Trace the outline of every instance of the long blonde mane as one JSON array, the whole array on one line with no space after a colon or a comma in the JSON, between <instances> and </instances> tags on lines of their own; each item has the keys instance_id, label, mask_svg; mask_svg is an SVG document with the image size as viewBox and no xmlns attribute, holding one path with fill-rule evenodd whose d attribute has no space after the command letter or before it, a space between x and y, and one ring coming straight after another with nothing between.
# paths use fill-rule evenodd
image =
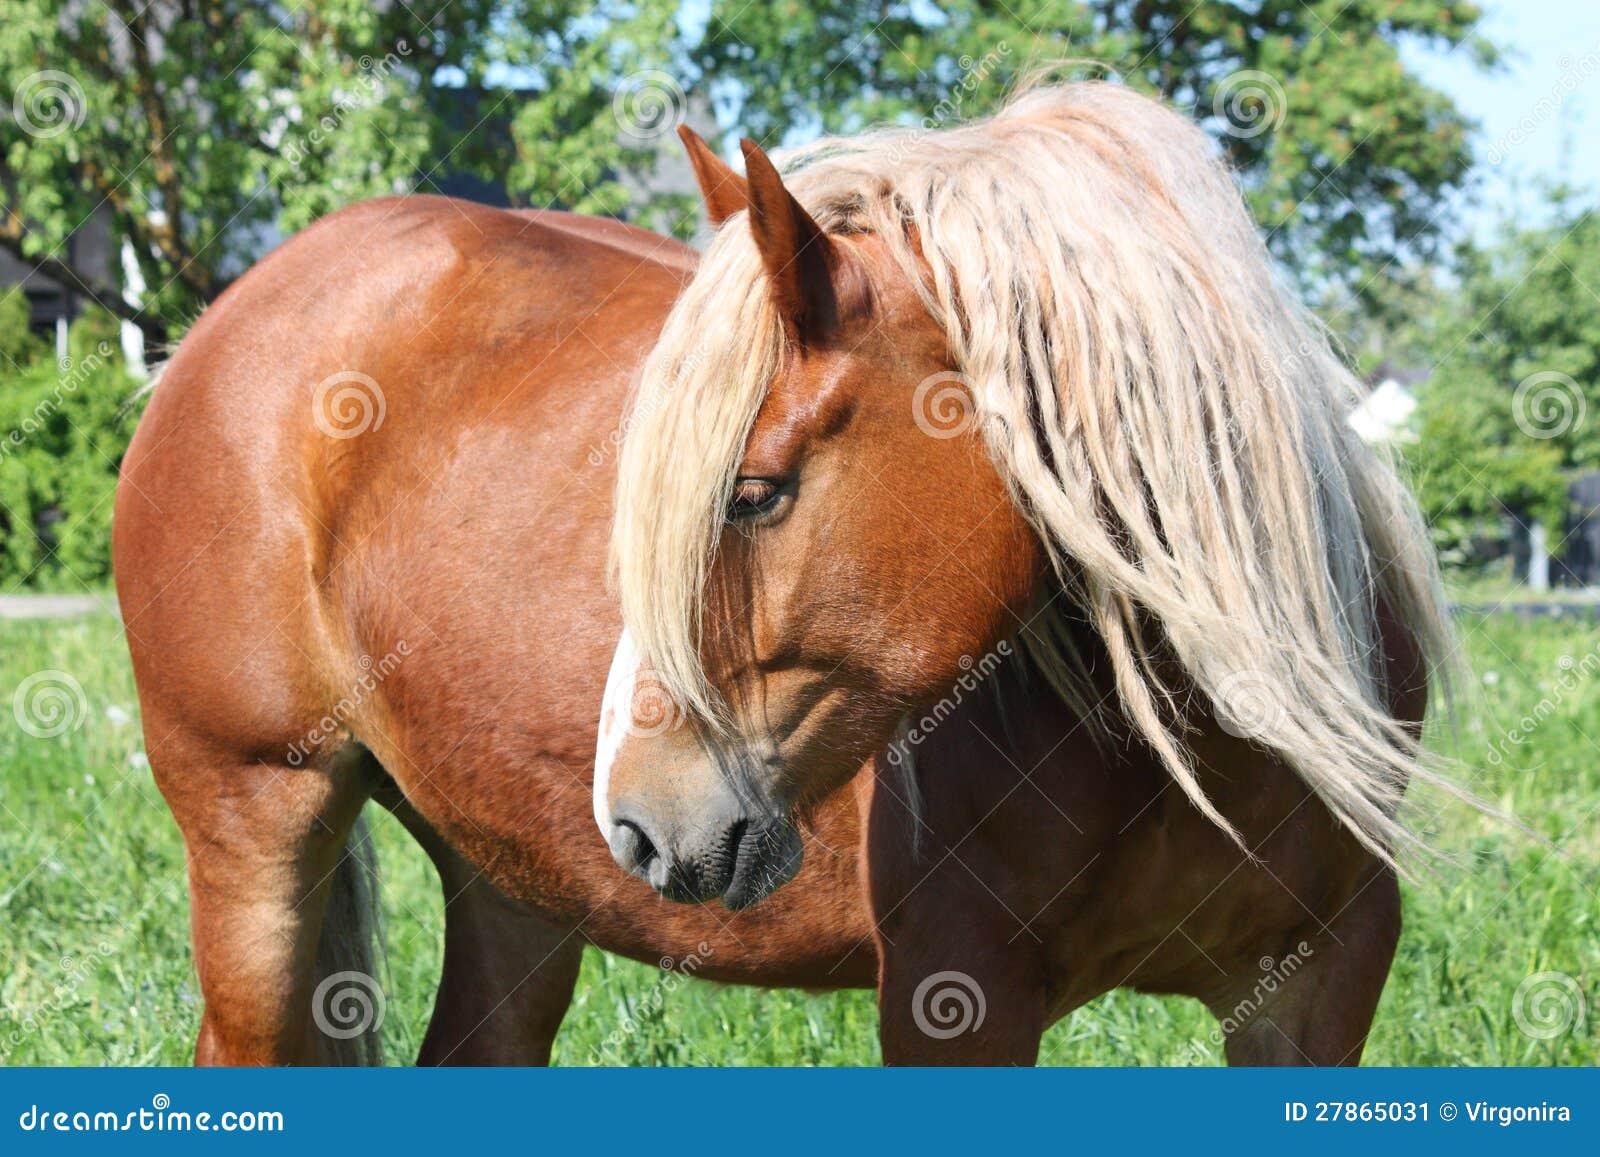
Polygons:
<instances>
[{"instance_id":1,"label":"long blonde mane","mask_svg":"<svg viewBox=\"0 0 1600 1157\"><path fill-rule=\"evenodd\" d=\"M1279 754L1368 849L1387 861L1415 840L1395 817L1408 778L1429 778L1416 738L1385 707L1377 604L1387 601L1436 671L1453 650L1435 563L1414 504L1391 466L1361 442L1345 420L1359 388L1320 330L1277 280L1257 231L1211 141L1187 120L1122 86L1093 81L1024 90L993 118L937 132L911 127L818 142L784 159L788 187L829 232L878 234L948 335L951 363L967 382L992 459L1050 556L1077 614L1087 615L1107 646L1121 712L1204 814L1232 833L1200 787L1184 739L1193 690L1206 695L1223 727ZM668 693L708 720L721 708L699 665L700 607L734 472L767 387L781 367L782 339L743 213L721 228L647 365L620 459L612 568L626 624ZM1026 639L1069 704L1085 703L1082 673L1056 647Z\"/></svg>"}]
</instances>

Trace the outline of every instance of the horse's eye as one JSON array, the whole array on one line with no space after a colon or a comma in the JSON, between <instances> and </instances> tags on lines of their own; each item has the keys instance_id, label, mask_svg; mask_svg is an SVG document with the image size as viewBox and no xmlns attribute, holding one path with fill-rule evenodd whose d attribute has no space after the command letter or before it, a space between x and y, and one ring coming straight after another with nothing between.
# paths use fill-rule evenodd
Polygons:
<instances>
[{"instance_id":1,"label":"horse's eye","mask_svg":"<svg viewBox=\"0 0 1600 1157\"><path fill-rule=\"evenodd\" d=\"M753 522L773 513L786 495L779 481L760 478L741 478L736 481L727 514L728 520L732 522Z\"/></svg>"}]
</instances>

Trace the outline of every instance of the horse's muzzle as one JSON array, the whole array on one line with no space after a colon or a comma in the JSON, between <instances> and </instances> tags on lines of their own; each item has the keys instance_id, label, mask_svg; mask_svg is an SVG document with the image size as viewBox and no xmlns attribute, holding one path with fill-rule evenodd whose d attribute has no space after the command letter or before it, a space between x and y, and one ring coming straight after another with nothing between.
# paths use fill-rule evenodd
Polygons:
<instances>
[{"instance_id":1,"label":"horse's muzzle","mask_svg":"<svg viewBox=\"0 0 1600 1157\"><path fill-rule=\"evenodd\" d=\"M651 884L663 897L680 902L705 902L720 898L728 909L740 910L766 897L798 872L802 861L802 844L795 827L785 818L734 815L677 832L646 817L624 814L614 816L608 840L614 859L626 870Z\"/></svg>"}]
</instances>

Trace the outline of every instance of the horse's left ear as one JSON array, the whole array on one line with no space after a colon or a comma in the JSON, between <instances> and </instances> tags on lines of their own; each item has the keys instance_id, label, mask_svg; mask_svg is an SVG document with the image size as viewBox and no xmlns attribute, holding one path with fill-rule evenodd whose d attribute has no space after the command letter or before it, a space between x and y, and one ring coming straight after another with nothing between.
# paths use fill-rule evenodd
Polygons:
<instances>
[{"instance_id":1,"label":"horse's left ear","mask_svg":"<svg viewBox=\"0 0 1600 1157\"><path fill-rule=\"evenodd\" d=\"M678 130L702 194L708 218L713 227L719 226L729 217L747 207L748 195L746 181L721 160L705 141L687 125L682 125Z\"/></svg>"},{"instance_id":2,"label":"horse's left ear","mask_svg":"<svg viewBox=\"0 0 1600 1157\"><path fill-rule=\"evenodd\" d=\"M789 192L768 156L750 139L740 142L745 157L751 228L771 284L773 296L788 331L797 341L820 340L835 331L845 310L841 304L858 295L853 288L861 281L842 246L833 241Z\"/></svg>"}]
</instances>

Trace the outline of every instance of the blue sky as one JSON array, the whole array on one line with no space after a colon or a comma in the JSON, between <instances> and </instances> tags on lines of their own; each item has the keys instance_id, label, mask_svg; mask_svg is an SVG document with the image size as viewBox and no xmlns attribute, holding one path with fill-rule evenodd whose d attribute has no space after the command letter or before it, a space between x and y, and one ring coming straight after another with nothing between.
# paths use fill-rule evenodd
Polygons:
<instances>
[{"instance_id":1,"label":"blue sky","mask_svg":"<svg viewBox=\"0 0 1600 1157\"><path fill-rule=\"evenodd\" d=\"M1527 222L1536 215L1540 203L1536 180L1564 177L1594 193L1600 191L1600 5L1588 0L1524 0L1520 3L1488 0L1484 33L1507 51L1504 66L1488 74L1477 68L1465 52L1444 55L1427 51L1408 51L1407 56L1422 78L1451 95L1466 113L1479 123L1477 184L1468 200L1460 227L1481 235L1510 212Z\"/></svg>"}]
</instances>

